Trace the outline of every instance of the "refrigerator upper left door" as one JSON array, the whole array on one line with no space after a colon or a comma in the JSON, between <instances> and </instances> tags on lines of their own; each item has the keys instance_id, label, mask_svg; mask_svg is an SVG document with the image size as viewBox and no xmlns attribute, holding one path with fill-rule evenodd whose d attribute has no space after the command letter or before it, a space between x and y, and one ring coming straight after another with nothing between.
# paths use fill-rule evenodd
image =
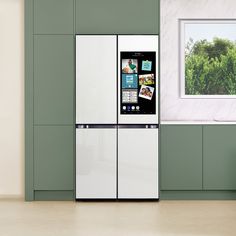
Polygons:
<instances>
[{"instance_id":1,"label":"refrigerator upper left door","mask_svg":"<svg viewBox=\"0 0 236 236\"><path fill-rule=\"evenodd\" d=\"M76 35L76 124L115 124L117 121L117 91L116 93L117 73L116 69L117 61L117 39L115 35Z\"/></svg>"}]
</instances>

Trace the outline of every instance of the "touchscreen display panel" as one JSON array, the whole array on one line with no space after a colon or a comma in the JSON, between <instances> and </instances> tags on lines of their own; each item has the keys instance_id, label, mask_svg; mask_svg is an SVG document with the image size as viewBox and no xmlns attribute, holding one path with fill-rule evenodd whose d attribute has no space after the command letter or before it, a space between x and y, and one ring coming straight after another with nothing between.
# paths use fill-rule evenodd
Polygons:
<instances>
[{"instance_id":1,"label":"touchscreen display panel","mask_svg":"<svg viewBox=\"0 0 236 236\"><path fill-rule=\"evenodd\" d=\"M121 105L120 110L121 114L156 114L156 77L156 52L121 52L120 58L121 58L120 78L121 84L120 82L121 99L120 103Z\"/></svg>"}]
</instances>

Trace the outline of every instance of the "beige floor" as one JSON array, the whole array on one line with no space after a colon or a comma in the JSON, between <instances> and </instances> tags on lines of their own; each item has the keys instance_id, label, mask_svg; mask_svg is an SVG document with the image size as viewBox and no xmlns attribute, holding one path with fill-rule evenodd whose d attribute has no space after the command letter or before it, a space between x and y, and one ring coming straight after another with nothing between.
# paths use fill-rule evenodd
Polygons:
<instances>
[{"instance_id":1,"label":"beige floor","mask_svg":"<svg viewBox=\"0 0 236 236\"><path fill-rule=\"evenodd\" d=\"M153 235L158 236L175 235L186 236L207 235L211 236L230 235L236 235L236 201L162 201L158 203L150 202L81 202L77 203L73 202L24 202L21 200L0 200L0 236L52 236L71 236L75 235L84 236L146 236Z\"/></svg>"}]
</instances>

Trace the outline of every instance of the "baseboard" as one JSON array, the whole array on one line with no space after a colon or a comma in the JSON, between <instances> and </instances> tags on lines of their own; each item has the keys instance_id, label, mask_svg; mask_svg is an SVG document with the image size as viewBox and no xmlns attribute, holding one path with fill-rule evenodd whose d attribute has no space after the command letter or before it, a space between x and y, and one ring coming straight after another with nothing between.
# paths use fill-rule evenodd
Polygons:
<instances>
[{"instance_id":1,"label":"baseboard","mask_svg":"<svg viewBox=\"0 0 236 236\"><path fill-rule=\"evenodd\" d=\"M72 191L67 190L69 191L50 190L35 190L34 193L34 200L37 201L71 201L75 200L75 198L74 191L70 190Z\"/></svg>"},{"instance_id":2,"label":"baseboard","mask_svg":"<svg viewBox=\"0 0 236 236\"><path fill-rule=\"evenodd\" d=\"M195 191L195 190L188 191L182 190L184 191L168 190L163 190L161 191L160 192L160 200L236 200L236 191L232 190L206 190L198 191L200 190Z\"/></svg>"},{"instance_id":3,"label":"baseboard","mask_svg":"<svg viewBox=\"0 0 236 236\"><path fill-rule=\"evenodd\" d=\"M24 196L23 195L13 194L0 194L0 200L24 200Z\"/></svg>"}]
</instances>

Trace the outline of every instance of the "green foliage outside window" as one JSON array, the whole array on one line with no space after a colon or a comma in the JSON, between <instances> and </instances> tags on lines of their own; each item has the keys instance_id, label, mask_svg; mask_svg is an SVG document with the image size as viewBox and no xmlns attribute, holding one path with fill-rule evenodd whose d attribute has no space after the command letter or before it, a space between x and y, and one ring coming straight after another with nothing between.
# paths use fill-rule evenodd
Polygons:
<instances>
[{"instance_id":1,"label":"green foliage outside window","mask_svg":"<svg viewBox=\"0 0 236 236\"><path fill-rule=\"evenodd\" d=\"M236 95L236 43L232 41L225 39L218 38L214 38L212 42L208 42L207 40L201 40L194 42L191 38L188 42L185 48L185 95Z\"/></svg>"}]
</instances>

